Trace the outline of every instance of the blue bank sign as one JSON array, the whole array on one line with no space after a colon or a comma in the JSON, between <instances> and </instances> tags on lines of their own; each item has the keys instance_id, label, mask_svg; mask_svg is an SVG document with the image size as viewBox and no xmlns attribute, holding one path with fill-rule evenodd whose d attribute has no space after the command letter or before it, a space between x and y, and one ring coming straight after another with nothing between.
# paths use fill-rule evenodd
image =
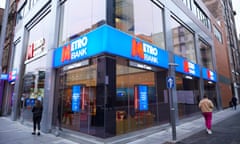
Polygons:
<instances>
[{"instance_id":1,"label":"blue bank sign","mask_svg":"<svg viewBox=\"0 0 240 144\"><path fill-rule=\"evenodd\" d=\"M184 74L193 76L200 77L200 66L192 62L188 61L188 60L183 58L179 56L174 56L175 62L176 63L179 65L176 67L176 71Z\"/></svg>"},{"instance_id":2,"label":"blue bank sign","mask_svg":"<svg viewBox=\"0 0 240 144\"><path fill-rule=\"evenodd\" d=\"M206 68L202 68L202 70L203 78L207 80L216 82L217 80L216 72L210 70Z\"/></svg>"},{"instance_id":3,"label":"blue bank sign","mask_svg":"<svg viewBox=\"0 0 240 144\"><path fill-rule=\"evenodd\" d=\"M59 67L85 59L101 53L106 53L115 55L123 57L140 62L164 68L168 68L168 54L166 51L159 48L149 43L139 39L131 36L107 25L104 25L86 34L79 37L79 38L75 39L68 43L54 50L54 54L53 67Z\"/></svg>"}]
</instances>

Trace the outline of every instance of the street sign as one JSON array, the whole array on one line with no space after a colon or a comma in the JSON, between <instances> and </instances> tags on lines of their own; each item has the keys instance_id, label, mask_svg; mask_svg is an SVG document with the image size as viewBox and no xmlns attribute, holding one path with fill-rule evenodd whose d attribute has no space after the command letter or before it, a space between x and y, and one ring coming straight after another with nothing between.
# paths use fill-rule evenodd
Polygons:
<instances>
[{"instance_id":1,"label":"street sign","mask_svg":"<svg viewBox=\"0 0 240 144\"><path fill-rule=\"evenodd\" d=\"M167 88L171 88L169 89L174 88L174 78L172 77L167 77Z\"/></svg>"}]
</instances>

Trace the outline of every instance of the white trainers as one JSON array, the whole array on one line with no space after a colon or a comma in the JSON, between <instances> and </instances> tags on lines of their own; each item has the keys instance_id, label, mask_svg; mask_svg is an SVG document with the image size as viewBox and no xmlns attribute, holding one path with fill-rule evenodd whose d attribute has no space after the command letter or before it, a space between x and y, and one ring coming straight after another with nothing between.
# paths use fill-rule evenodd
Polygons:
<instances>
[{"instance_id":1,"label":"white trainers","mask_svg":"<svg viewBox=\"0 0 240 144\"><path fill-rule=\"evenodd\" d=\"M206 130L208 134L212 134L212 131L210 129L206 129Z\"/></svg>"}]
</instances>

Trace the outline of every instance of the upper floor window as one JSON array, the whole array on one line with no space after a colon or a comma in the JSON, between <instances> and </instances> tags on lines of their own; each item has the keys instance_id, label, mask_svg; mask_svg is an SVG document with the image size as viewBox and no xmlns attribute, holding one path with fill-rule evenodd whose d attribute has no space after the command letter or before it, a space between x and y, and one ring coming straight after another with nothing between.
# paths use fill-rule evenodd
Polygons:
<instances>
[{"instance_id":1,"label":"upper floor window","mask_svg":"<svg viewBox=\"0 0 240 144\"><path fill-rule=\"evenodd\" d=\"M222 42L222 35L220 31L214 26L213 29L214 35L218 40L221 44Z\"/></svg>"},{"instance_id":2,"label":"upper floor window","mask_svg":"<svg viewBox=\"0 0 240 144\"><path fill-rule=\"evenodd\" d=\"M17 17L16 20L17 24L22 20L33 7L39 0L26 0L22 3L21 7L17 13Z\"/></svg>"},{"instance_id":3,"label":"upper floor window","mask_svg":"<svg viewBox=\"0 0 240 144\"><path fill-rule=\"evenodd\" d=\"M150 1L144 0L116 0L115 3L116 7L115 12L115 27L130 34L142 39L159 47L160 48L165 49L165 42L163 26L163 14L162 10L159 5L157 5L154 3Z\"/></svg>"},{"instance_id":4,"label":"upper floor window","mask_svg":"<svg viewBox=\"0 0 240 144\"><path fill-rule=\"evenodd\" d=\"M17 24L24 18L25 14L25 7L22 7L17 13L16 22Z\"/></svg>"},{"instance_id":5,"label":"upper floor window","mask_svg":"<svg viewBox=\"0 0 240 144\"><path fill-rule=\"evenodd\" d=\"M173 45L173 49L174 53L178 55L186 58L196 63L196 53L194 43L194 37L193 33L181 24L178 22L173 18L172 17L171 22L172 35Z\"/></svg>"},{"instance_id":6,"label":"upper floor window","mask_svg":"<svg viewBox=\"0 0 240 144\"><path fill-rule=\"evenodd\" d=\"M63 44L95 28L105 23L106 19L106 0L77 0L66 0L61 6L61 14L60 33L59 44Z\"/></svg>"},{"instance_id":7,"label":"upper floor window","mask_svg":"<svg viewBox=\"0 0 240 144\"><path fill-rule=\"evenodd\" d=\"M210 29L210 20L209 19L202 9L199 7L197 3L194 3L195 7L194 5L195 9L195 14L200 21L209 29Z\"/></svg>"},{"instance_id":8,"label":"upper floor window","mask_svg":"<svg viewBox=\"0 0 240 144\"><path fill-rule=\"evenodd\" d=\"M213 69L213 64L212 51L211 47L207 44L205 43L201 40L199 40L199 44L201 56L202 65L207 68L212 69Z\"/></svg>"},{"instance_id":9,"label":"upper floor window","mask_svg":"<svg viewBox=\"0 0 240 144\"><path fill-rule=\"evenodd\" d=\"M191 10L192 8L191 4L191 0L182 0L185 5Z\"/></svg>"}]
</instances>

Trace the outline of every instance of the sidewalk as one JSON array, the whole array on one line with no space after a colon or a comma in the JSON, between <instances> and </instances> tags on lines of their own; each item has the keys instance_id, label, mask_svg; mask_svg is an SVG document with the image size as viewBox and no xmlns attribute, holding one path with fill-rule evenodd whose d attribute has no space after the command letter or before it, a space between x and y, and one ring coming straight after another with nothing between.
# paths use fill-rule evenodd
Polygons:
<instances>
[{"instance_id":1,"label":"sidewalk","mask_svg":"<svg viewBox=\"0 0 240 144\"><path fill-rule=\"evenodd\" d=\"M160 131L157 133L139 139L133 142L129 142L128 144L169 144L174 143L188 137L205 129L204 121L203 117L200 117L200 118L180 124L176 127L177 139L178 140L174 141L172 139L172 134L171 127L168 127L166 130ZM212 124L214 125L236 114L238 114L240 113L240 109L239 108L236 110L232 110L231 108L227 108L229 109L226 109L219 111L213 113L213 119ZM214 130L213 128L213 132L214 134Z\"/></svg>"},{"instance_id":2,"label":"sidewalk","mask_svg":"<svg viewBox=\"0 0 240 144\"><path fill-rule=\"evenodd\" d=\"M24 125L17 121L13 121L9 119L11 118L5 117L0 117L0 144L90 144L88 143L95 144L105 144L103 143L110 144L167 144L174 143L188 137L205 129L203 116L199 115L191 118L179 121L179 125L176 128L177 140L172 142L172 134L171 127L168 125L160 126L129 134L103 140L96 138L85 136L78 133L75 135L71 133L69 134L63 134L59 137L57 137L52 133L45 134L41 132L41 136L31 136L32 128L30 125ZM240 108L233 110L229 108L220 111L214 112L213 117L213 125L214 125L236 114L240 114ZM213 134L214 132L214 126L213 128ZM86 142L87 139L90 142ZM70 140L76 141L74 142Z\"/></svg>"},{"instance_id":3,"label":"sidewalk","mask_svg":"<svg viewBox=\"0 0 240 144\"><path fill-rule=\"evenodd\" d=\"M60 137L57 137L52 134L47 134L41 133L41 135L39 136L30 134L32 133L32 127L24 125L17 121L13 121L8 117L0 117L0 144L78 144L76 143L71 141Z\"/></svg>"}]
</instances>

